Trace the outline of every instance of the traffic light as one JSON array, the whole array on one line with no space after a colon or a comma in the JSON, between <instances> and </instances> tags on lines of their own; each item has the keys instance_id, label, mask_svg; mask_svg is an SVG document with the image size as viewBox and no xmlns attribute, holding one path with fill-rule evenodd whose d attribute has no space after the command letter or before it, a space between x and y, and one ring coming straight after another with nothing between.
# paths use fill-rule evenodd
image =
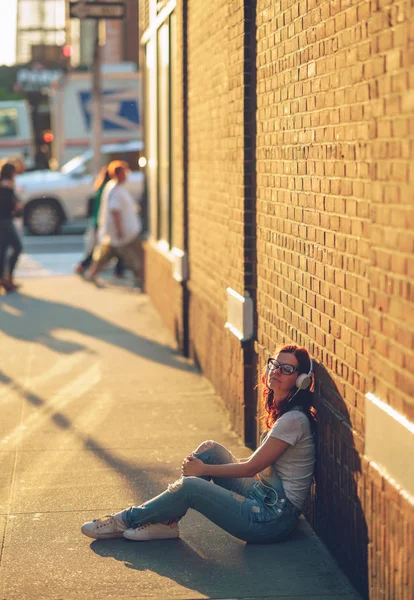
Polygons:
<instances>
[{"instance_id":1,"label":"traffic light","mask_svg":"<svg viewBox=\"0 0 414 600\"><path fill-rule=\"evenodd\" d=\"M49 144L53 141L54 137L53 133L51 131L47 131L43 133L43 142L47 144Z\"/></svg>"},{"instance_id":2,"label":"traffic light","mask_svg":"<svg viewBox=\"0 0 414 600\"><path fill-rule=\"evenodd\" d=\"M70 45L64 45L62 48L62 54L65 59L70 59L72 55L72 46Z\"/></svg>"}]
</instances>

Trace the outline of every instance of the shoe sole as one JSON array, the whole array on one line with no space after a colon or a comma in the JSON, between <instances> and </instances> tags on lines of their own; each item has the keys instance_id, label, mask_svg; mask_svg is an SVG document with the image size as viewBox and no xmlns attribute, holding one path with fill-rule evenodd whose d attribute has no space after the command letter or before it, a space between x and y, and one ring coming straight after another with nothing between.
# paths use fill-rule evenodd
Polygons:
<instances>
[{"instance_id":1,"label":"shoe sole","mask_svg":"<svg viewBox=\"0 0 414 600\"><path fill-rule=\"evenodd\" d=\"M130 537L127 535L123 534L123 537L131 541L135 541L140 542L156 540L162 540L179 539L180 535L178 534L173 535L169 536L165 536L144 538L140 538Z\"/></svg>"},{"instance_id":2,"label":"shoe sole","mask_svg":"<svg viewBox=\"0 0 414 600\"><path fill-rule=\"evenodd\" d=\"M123 532L113 533L104 534L100 535L95 535L90 532L85 531L81 528L82 533L86 536L93 539L104 539L119 538L123 537Z\"/></svg>"}]
</instances>

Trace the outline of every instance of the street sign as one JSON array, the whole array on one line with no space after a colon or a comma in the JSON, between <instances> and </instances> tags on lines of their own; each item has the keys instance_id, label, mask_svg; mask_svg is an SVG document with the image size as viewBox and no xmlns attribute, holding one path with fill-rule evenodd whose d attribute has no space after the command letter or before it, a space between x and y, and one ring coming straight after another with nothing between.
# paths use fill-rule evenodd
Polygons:
<instances>
[{"instance_id":1,"label":"street sign","mask_svg":"<svg viewBox=\"0 0 414 600\"><path fill-rule=\"evenodd\" d=\"M47 94L50 89L57 85L64 72L62 68L50 68L39 62L33 62L32 64L22 68L19 68L16 75L16 90L20 90L27 93L34 92Z\"/></svg>"},{"instance_id":2,"label":"street sign","mask_svg":"<svg viewBox=\"0 0 414 600\"><path fill-rule=\"evenodd\" d=\"M70 18L85 19L123 19L125 15L125 6L124 2L104 2L84 0L79 0L75 2L70 2Z\"/></svg>"}]
</instances>

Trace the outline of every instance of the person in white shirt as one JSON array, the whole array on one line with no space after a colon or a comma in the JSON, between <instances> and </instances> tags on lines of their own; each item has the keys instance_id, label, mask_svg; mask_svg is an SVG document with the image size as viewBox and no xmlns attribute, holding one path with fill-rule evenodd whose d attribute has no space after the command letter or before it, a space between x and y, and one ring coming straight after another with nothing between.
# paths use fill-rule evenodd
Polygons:
<instances>
[{"instance_id":1,"label":"person in white shirt","mask_svg":"<svg viewBox=\"0 0 414 600\"><path fill-rule=\"evenodd\" d=\"M85 523L81 530L88 537L98 539L121 537L140 542L153 539L176 539L180 534L178 523L191 507L237 538L254 543L271 543L285 540L294 530L303 508L312 483L315 459L316 414L313 405L313 365L307 350L293 344L283 346L268 362L262 376L266 432L259 448L248 459L238 459L225 447L212 440L203 442L193 453L185 458L182 464L182 477L159 495L141 504Z\"/></svg>"},{"instance_id":2,"label":"person in white shirt","mask_svg":"<svg viewBox=\"0 0 414 600\"><path fill-rule=\"evenodd\" d=\"M121 257L133 271L137 281L142 281L142 248L139 236L142 230L142 222L136 210L136 205L133 198L124 185L127 178L128 164L122 161L113 161L108 166L108 171L111 179L106 185L102 195L98 220L98 235L99 247L94 256L94 260L87 276L88 279L94 281L99 273L113 256Z\"/></svg>"}]
</instances>

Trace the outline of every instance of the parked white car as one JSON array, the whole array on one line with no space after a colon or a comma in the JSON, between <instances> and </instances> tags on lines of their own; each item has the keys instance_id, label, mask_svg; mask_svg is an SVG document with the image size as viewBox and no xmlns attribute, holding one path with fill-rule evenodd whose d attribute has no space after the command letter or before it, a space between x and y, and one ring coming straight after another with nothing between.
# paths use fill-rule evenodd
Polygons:
<instances>
[{"instance_id":1,"label":"parked white car","mask_svg":"<svg viewBox=\"0 0 414 600\"><path fill-rule=\"evenodd\" d=\"M93 192L93 177L91 173L92 151L90 150L81 155L74 158L67 163L58 171L34 171L21 174L16 177L16 190L19 201L24 207L23 214L24 224L33 235L48 235L58 233L63 224L86 219L88 202ZM144 174L137 170L138 153L143 149L141 141L102 146L102 164L108 164L111 160L118 159L126 160L132 169L125 186L139 204L141 203L144 191Z\"/></svg>"}]
</instances>

